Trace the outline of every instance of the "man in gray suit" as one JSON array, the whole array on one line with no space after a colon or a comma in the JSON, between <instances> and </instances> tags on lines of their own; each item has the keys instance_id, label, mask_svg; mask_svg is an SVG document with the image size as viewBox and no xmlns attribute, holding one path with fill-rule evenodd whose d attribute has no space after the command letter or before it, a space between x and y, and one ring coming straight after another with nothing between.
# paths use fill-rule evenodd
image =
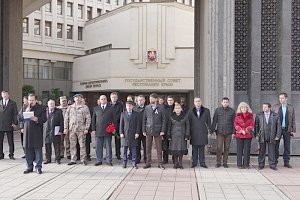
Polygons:
<instances>
[{"instance_id":1,"label":"man in gray suit","mask_svg":"<svg viewBox=\"0 0 300 200\"><path fill-rule=\"evenodd\" d=\"M92 119L92 134L95 134L96 138L96 161L95 166L96 166L102 165L103 153L104 143L105 141L106 151L106 161L107 165L112 166L113 166L112 161L112 138L113 134L106 132L106 128L109 124L113 122L113 107L107 102L107 98L105 95L101 95L99 99L99 103L101 104L95 107L94 108Z\"/></svg>"},{"instance_id":2,"label":"man in gray suit","mask_svg":"<svg viewBox=\"0 0 300 200\"><path fill-rule=\"evenodd\" d=\"M149 100L150 100L150 104L145 107L144 115L143 120L143 128L142 126L143 135L146 136L146 144L147 162L145 166L144 165L144 169L152 167L151 166L151 157L152 145L153 137L156 145L158 162L158 167L162 169L165 169L162 163L162 138L165 133L166 129L166 123L165 110L163 106L158 104L157 100L158 98L157 94L153 93L152 95L151 93Z\"/></svg>"},{"instance_id":3,"label":"man in gray suit","mask_svg":"<svg viewBox=\"0 0 300 200\"><path fill-rule=\"evenodd\" d=\"M138 141L139 135L140 126L139 119L139 115L137 112L133 111L133 103L135 103L131 101L127 101L126 104L126 111L122 112L121 114L119 132L120 130L121 141L124 147L123 160L123 168L127 168L127 154L128 148L130 149L132 161L132 166L136 169L138 168L136 164L137 158L137 150L139 139Z\"/></svg>"},{"instance_id":4,"label":"man in gray suit","mask_svg":"<svg viewBox=\"0 0 300 200\"><path fill-rule=\"evenodd\" d=\"M17 118L18 112L16 103L9 98L9 94L8 91L2 91L1 93L2 99L0 102L0 160L4 158L3 147L4 134L6 133L8 141L9 147L9 158L14 160L14 143L13 132L16 127L18 123Z\"/></svg>"},{"instance_id":5,"label":"man in gray suit","mask_svg":"<svg viewBox=\"0 0 300 200\"><path fill-rule=\"evenodd\" d=\"M255 125L254 134L257 139L259 143L259 157L258 155L259 170L263 169L265 165L266 147L267 145L268 147L268 153L269 165L271 169L276 170L275 148L276 142L280 138L281 134L281 125L279 115L271 111L271 104L269 103L264 103L263 106L263 111L257 114L255 120Z\"/></svg>"}]
</instances>

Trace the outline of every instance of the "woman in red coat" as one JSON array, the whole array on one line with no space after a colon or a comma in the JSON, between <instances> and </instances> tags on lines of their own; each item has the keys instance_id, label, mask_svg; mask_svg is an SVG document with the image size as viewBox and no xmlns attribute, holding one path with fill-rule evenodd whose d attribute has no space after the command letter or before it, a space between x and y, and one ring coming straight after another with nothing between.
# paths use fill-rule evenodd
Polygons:
<instances>
[{"instance_id":1,"label":"woman in red coat","mask_svg":"<svg viewBox=\"0 0 300 200\"><path fill-rule=\"evenodd\" d=\"M250 152L252 136L252 131L254 127L254 117L251 109L247 103L243 102L241 102L238 107L237 112L234 123L235 128L236 132L235 134L237 145L237 164L238 168L242 169L243 168L249 168L250 158Z\"/></svg>"}]
</instances>

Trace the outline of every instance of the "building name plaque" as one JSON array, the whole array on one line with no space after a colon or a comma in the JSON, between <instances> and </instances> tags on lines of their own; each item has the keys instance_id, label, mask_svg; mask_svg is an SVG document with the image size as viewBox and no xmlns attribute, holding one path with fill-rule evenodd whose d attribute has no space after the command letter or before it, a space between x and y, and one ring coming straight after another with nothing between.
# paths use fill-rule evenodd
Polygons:
<instances>
[{"instance_id":1,"label":"building name plaque","mask_svg":"<svg viewBox=\"0 0 300 200\"><path fill-rule=\"evenodd\" d=\"M181 79L175 78L131 78L129 79L124 79L125 83L130 83L132 86L137 87L170 87L174 86L174 83L180 83L181 81Z\"/></svg>"},{"instance_id":2,"label":"building name plaque","mask_svg":"<svg viewBox=\"0 0 300 200\"><path fill-rule=\"evenodd\" d=\"M103 86L100 84L104 83L108 83L108 80L97 80L93 81L86 81L80 82L80 86L85 86L85 88L97 88Z\"/></svg>"}]
</instances>

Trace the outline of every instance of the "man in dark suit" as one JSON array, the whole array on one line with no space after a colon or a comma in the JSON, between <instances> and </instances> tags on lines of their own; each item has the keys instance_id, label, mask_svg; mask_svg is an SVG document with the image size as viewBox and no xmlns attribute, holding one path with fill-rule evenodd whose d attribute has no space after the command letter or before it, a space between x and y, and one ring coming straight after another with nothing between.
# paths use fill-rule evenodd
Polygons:
<instances>
[{"instance_id":1,"label":"man in dark suit","mask_svg":"<svg viewBox=\"0 0 300 200\"><path fill-rule=\"evenodd\" d=\"M139 126L140 130L137 132L142 133L143 115L144 115L145 105L145 96L143 95L139 95L137 98L137 105L132 109L135 111L139 114L139 121L140 125ZM143 152L144 162L146 163L147 158L146 153L146 137L142 134L141 133L138 139L137 156L137 160L136 162L137 164L140 163L142 155L141 154L141 146L143 146Z\"/></svg>"},{"instance_id":2,"label":"man in dark suit","mask_svg":"<svg viewBox=\"0 0 300 200\"><path fill-rule=\"evenodd\" d=\"M130 149L132 161L132 166L136 169L138 168L136 164L137 154L138 138L140 134L139 131L140 130L139 125L140 127L139 119L139 115L137 112L133 111L133 103L135 103L131 101L127 101L126 104L126 109L127 110L122 113L121 114L119 131L120 129L120 137L122 138L122 142L124 147L123 160L123 168L127 168L127 154L128 148Z\"/></svg>"},{"instance_id":3,"label":"man in dark suit","mask_svg":"<svg viewBox=\"0 0 300 200\"><path fill-rule=\"evenodd\" d=\"M283 138L284 146L283 161L284 159L284 167L291 168L293 167L289 164L290 158L290 143L291 137L294 137L296 133L295 112L294 107L290 104L288 104L288 95L285 93L281 93L279 96L279 101L280 103L273 106L273 110L274 112L279 114L281 125L281 134ZM276 142L275 154L276 160L276 164L278 163L279 153L279 147L281 136L280 137Z\"/></svg>"},{"instance_id":4,"label":"man in dark suit","mask_svg":"<svg viewBox=\"0 0 300 200\"><path fill-rule=\"evenodd\" d=\"M30 94L28 96L29 105L25 111L28 112L33 112L33 116L27 119L28 118L24 118L23 112L20 118L20 119L24 124L24 145L27 165L27 169L22 173L27 174L33 171L33 163L34 157L35 155L36 169L38 174L42 174L42 165L43 157L42 153L43 141L43 125L47 120L46 109L44 106L37 104L37 99L36 95Z\"/></svg>"},{"instance_id":5,"label":"man in dark suit","mask_svg":"<svg viewBox=\"0 0 300 200\"><path fill-rule=\"evenodd\" d=\"M92 134L95 134L96 138L96 161L95 166L97 166L102 165L103 153L104 144L105 142L106 150L106 161L107 165L112 166L113 166L112 161L112 138L113 134L107 132L106 129L109 124L113 122L114 118L113 117L113 107L107 102L107 98L105 95L101 95L99 99L100 103L100 105L95 107L94 108L92 119Z\"/></svg>"},{"instance_id":6,"label":"man in dark suit","mask_svg":"<svg viewBox=\"0 0 300 200\"><path fill-rule=\"evenodd\" d=\"M257 114L255 118L255 122L254 135L257 139L259 143L259 152L258 161L259 165L258 169L261 170L263 169L265 165L266 147L268 146L269 167L274 170L277 170L276 166L275 151L275 147L276 141L280 139L281 133L281 125L279 117L279 115L271 111L271 104L269 103L264 103L263 106L263 111Z\"/></svg>"},{"instance_id":7,"label":"man in dark suit","mask_svg":"<svg viewBox=\"0 0 300 200\"><path fill-rule=\"evenodd\" d=\"M115 150L116 156L118 160L121 160L121 150L120 152L121 146L121 141L119 135L119 130L120 118L121 114L124 110L124 107L122 102L118 100L118 95L116 92L112 92L110 95L110 99L111 99L110 105L112 106L114 115L114 121L113 119L115 126L116 124L116 133L117 133L115 137Z\"/></svg>"},{"instance_id":8,"label":"man in dark suit","mask_svg":"<svg viewBox=\"0 0 300 200\"><path fill-rule=\"evenodd\" d=\"M207 168L207 166L205 162L205 147L208 143L208 134L210 133L211 127L211 123L210 110L202 106L202 102L200 98L195 96L194 101L194 108L189 112L188 116L189 118L191 131L190 132L191 136L192 152L192 168L196 167L198 163L198 159L199 159L200 165L201 167L206 168Z\"/></svg>"},{"instance_id":9,"label":"man in dark suit","mask_svg":"<svg viewBox=\"0 0 300 200\"><path fill-rule=\"evenodd\" d=\"M157 94L153 93L152 95L151 93L149 100L150 100L150 104L146 106L144 113L143 122L143 128L142 126L143 135L146 136L146 143L147 161L146 165L144 167L145 169L151 167L151 158L152 144L153 138L154 140L156 145L158 162L158 167L162 169L165 169L162 162L162 138L166 131L166 123L165 110L163 106L158 104L157 100L158 98Z\"/></svg>"},{"instance_id":10,"label":"man in dark suit","mask_svg":"<svg viewBox=\"0 0 300 200\"><path fill-rule=\"evenodd\" d=\"M8 91L2 91L1 93L2 99L0 103L0 159L4 159L3 146L4 134L6 133L8 141L9 147L9 158L14 160L14 139L13 134L14 128L16 128L18 122L17 119L18 112L16 103L10 99L9 100L9 95Z\"/></svg>"}]
</instances>

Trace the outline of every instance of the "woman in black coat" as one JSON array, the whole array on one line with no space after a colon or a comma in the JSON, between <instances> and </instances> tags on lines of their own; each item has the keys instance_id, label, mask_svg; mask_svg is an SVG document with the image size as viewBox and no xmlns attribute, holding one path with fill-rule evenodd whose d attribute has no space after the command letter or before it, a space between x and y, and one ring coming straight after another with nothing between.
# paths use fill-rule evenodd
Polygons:
<instances>
[{"instance_id":1,"label":"woman in black coat","mask_svg":"<svg viewBox=\"0 0 300 200\"><path fill-rule=\"evenodd\" d=\"M48 102L47 115L47 121L44 125L45 144L46 150L46 161L43 163L46 164L51 163L52 149L52 143L53 143L55 154L55 160L57 164L60 164L61 158L60 154L61 152L61 134L63 133L64 127L64 121L63 117L62 110L55 107L55 101L53 100L49 100Z\"/></svg>"},{"instance_id":2,"label":"woman in black coat","mask_svg":"<svg viewBox=\"0 0 300 200\"><path fill-rule=\"evenodd\" d=\"M173 168L176 169L178 168L183 169L182 161L183 155L187 155L188 151L187 146L187 141L190 137L190 128L189 121L187 115L183 112L182 107L180 104L176 103L174 108L174 112L172 113L168 123L168 137L170 141L169 151L171 155L173 155L174 160L174 164Z\"/></svg>"}]
</instances>

